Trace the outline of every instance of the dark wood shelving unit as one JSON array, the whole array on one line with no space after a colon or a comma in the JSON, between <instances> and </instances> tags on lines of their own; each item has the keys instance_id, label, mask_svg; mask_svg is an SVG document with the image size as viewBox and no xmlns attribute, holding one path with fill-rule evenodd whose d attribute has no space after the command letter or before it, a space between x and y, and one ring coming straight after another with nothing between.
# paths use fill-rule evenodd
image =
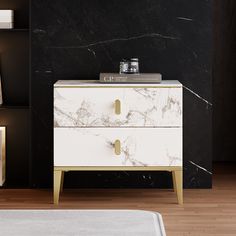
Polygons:
<instances>
[{"instance_id":1,"label":"dark wood shelving unit","mask_svg":"<svg viewBox=\"0 0 236 236\"><path fill-rule=\"evenodd\" d=\"M0 32L27 32L30 30L26 28L21 28L17 29L19 28L7 29L1 29L0 27Z\"/></svg>"},{"instance_id":2,"label":"dark wood shelving unit","mask_svg":"<svg viewBox=\"0 0 236 236\"><path fill-rule=\"evenodd\" d=\"M19 105L0 105L0 109L29 109L29 106Z\"/></svg>"},{"instance_id":3,"label":"dark wood shelving unit","mask_svg":"<svg viewBox=\"0 0 236 236\"><path fill-rule=\"evenodd\" d=\"M2 83L3 103L0 107L0 125L6 126L7 149L6 164L6 180L5 187L29 187L29 133L30 129L29 124L29 107L29 88L30 64L29 57L30 59L29 8L29 0L0 0L0 9L10 9L14 10L14 24L15 28L9 29L0 29L0 43L1 47L0 56L0 71Z\"/></svg>"}]
</instances>

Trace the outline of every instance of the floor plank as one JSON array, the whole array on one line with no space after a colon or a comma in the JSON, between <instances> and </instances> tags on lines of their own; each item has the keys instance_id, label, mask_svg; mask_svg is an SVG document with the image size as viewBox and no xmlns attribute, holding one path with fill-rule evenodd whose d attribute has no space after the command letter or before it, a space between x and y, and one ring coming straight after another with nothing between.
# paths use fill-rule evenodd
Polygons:
<instances>
[{"instance_id":1,"label":"floor plank","mask_svg":"<svg viewBox=\"0 0 236 236\"><path fill-rule=\"evenodd\" d=\"M160 212L163 217L166 230L168 236L182 236L189 235L193 236L222 235L236 235L236 170L235 165L229 165L223 164L220 166L216 166L213 177L213 189L190 189L184 190L184 206L177 205L177 201L176 196L173 190L145 189L83 189L71 190L67 189L62 193L59 206L52 205L52 191L45 189L0 189L0 209L137 209L155 211Z\"/></svg>"}]
</instances>

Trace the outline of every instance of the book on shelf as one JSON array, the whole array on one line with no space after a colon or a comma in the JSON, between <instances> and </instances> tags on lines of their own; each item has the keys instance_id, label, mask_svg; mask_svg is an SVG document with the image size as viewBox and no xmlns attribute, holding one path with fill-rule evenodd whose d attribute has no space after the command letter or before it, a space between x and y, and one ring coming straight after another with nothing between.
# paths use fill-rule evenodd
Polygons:
<instances>
[{"instance_id":1,"label":"book on shelf","mask_svg":"<svg viewBox=\"0 0 236 236\"><path fill-rule=\"evenodd\" d=\"M0 76L0 105L4 104L3 103L2 92L1 77L1 73Z\"/></svg>"}]
</instances>

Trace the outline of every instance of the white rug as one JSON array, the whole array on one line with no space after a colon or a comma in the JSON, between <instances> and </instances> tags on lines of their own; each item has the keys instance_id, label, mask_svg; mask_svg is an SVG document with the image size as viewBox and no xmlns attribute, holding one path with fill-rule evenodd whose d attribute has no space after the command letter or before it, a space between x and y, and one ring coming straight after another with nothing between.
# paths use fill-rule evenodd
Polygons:
<instances>
[{"instance_id":1,"label":"white rug","mask_svg":"<svg viewBox=\"0 0 236 236\"><path fill-rule=\"evenodd\" d=\"M146 211L130 210L0 210L0 236L59 236L63 235L70 236L144 236L166 236L161 215L158 213Z\"/></svg>"}]
</instances>

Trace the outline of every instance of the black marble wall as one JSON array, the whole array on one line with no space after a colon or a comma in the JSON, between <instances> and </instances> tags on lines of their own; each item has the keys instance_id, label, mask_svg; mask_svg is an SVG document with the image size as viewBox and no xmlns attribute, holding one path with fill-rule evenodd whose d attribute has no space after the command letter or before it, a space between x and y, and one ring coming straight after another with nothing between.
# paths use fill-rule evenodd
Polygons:
<instances>
[{"instance_id":1,"label":"black marble wall","mask_svg":"<svg viewBox=\"0 0 236 236\"><path fill-rule=\"evenodd\" d=\"M215 0L214 17L215 26L214 29L215 53L213 66L213 91L214 103L213 126L213 135L214 139L213 156L213 161L229 161L234 162L236 161L235 150L235 142L236 124L235 120L234 109L236 106L236 88L235 84L236 66L236 0L230 0L224 1L222 0Z\"/></svg>"},{"instance_id":2,"label":"black marble wall","mask_svg":"<svg viewBox=\"0 0 236 236\"><path fill-rule=\"evenodd\" d=\"M211 78L212 38L212 0L118 0L32 0L31 6L32 38L32 76L31 83L32 139L32 169L31 182L33 187L50 186L52 182L53 142L53 109L52 90L54 82L59 79L98 79L99 72L118 72L119 62L122 58L136 57L140 59L141 72L161 72L165 80L178 80L184 84L184 186L188 188L211 187L211 168L212 164L211 149L211 122L212 104L211 98L212 82ZM86 172L84 173L68 173L65 178L66 187L171 187L171 178L169 173L137 172Z\"/></svg>"}]
</instances>

